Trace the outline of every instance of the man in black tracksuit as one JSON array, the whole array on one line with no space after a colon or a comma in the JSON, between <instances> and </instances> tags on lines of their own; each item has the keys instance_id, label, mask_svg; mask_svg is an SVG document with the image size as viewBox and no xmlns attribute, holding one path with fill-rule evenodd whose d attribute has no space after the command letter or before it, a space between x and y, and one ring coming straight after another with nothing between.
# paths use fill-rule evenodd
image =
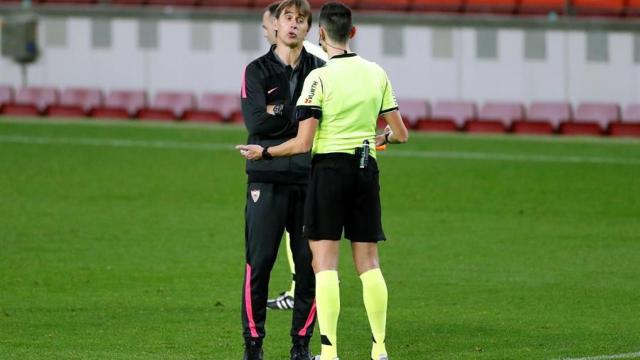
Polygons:
<instances>
[{"instance_id":1,"label":"man in black tracksuit","mask_svg":"<svg viewBox=\"0 0 640 360\"><path fill-rule=\"evenodd\" d=\"M296 268L296 279L295 299L291 331L292 341L291 360L310 360L308 346L315 322L315 285L311 254L307 240L302 237L303 212L310 166L310 153L289 157L257 162L247 162L246 167L248 182L245 216L245 233L246 263L243 287L242 310L243 333L245 340L245 360L262 360L262 340L265 335L266 306L270 274L276 258L281 238L285 229L290 233L293 256ZM311 25L311 13L309 5L305 0L289 0L283 2L276 13L278 36L278 42L268 53L252 62L246 67L241 91L242 110L249 136L247 143L258 144L266 147L280 144L296 136L298 127L295 115L295 105L306 77L312 70L323 65L324 61L304 51L303 42Z\"/></svg>"}]
</instances>

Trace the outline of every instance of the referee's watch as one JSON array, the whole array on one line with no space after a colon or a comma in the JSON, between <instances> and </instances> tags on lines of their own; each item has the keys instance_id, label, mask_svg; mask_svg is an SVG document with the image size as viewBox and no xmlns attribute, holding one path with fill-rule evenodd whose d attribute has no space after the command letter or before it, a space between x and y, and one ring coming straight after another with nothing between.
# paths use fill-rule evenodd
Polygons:
<instances>
[{"instance_id":1,"label":"referee's watch","mask_svg":"<svg viewBox=\"0 0 640 360\"><path fill-rule=\"evenodd\" d=\"M269 146L267 146L263 148L262 154L262 158L265 160L269 160L273 159L273 157L268 151Z\"/></svg>"}]
</instances>

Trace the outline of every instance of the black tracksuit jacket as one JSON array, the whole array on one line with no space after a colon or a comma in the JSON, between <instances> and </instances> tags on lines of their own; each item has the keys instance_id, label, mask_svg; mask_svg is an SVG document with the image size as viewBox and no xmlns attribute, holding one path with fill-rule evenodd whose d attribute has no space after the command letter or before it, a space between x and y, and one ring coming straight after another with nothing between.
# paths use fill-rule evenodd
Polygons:
<instances>
[{"instance_id":1,"label":"black tracksuit jacket","mask_svg":"<svg viewBox=\"0 0 640 360\"><path fill-rule=\"evenodd\" d=\"M295 114L296 103L301 93L305 78L313 69L323 66L325 62L309 53L303 48L300 61L295 73L290 66L285 66L275 55L272 47L267 54L253 61L246 67L241 92L241 103L245 124L249 134L247 143L265 146L273 146L283 143L297 135L298 125ZM249 183L257 182L268 183L297 184L307 184L310 166L310 152L289 157L284 157L252 162L247 160L246 169ZM273 115L266 112L267 105L276 105L284 103L284 110L281 116ZM297 82L292 97L290 90L290 82L291 76L298 76Z\"/></svg>"}]
</instances>

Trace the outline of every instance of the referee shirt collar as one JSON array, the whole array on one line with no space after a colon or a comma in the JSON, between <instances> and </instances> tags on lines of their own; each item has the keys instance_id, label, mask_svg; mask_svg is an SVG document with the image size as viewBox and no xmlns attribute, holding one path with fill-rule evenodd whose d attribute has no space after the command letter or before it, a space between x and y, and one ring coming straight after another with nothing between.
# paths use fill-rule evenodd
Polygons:
<instances>
[{"instance_id":1,"label":"referee shirt collar","mask_svg":"<svg viewBox=\"0 0 640 360\"><path fill-rule=\"evenodd\" d=\"M355 53L348 53L344 54L336 55L330 58L330 60L344 58L354 57L358 55Z\"/></svg>"}]
</instances>

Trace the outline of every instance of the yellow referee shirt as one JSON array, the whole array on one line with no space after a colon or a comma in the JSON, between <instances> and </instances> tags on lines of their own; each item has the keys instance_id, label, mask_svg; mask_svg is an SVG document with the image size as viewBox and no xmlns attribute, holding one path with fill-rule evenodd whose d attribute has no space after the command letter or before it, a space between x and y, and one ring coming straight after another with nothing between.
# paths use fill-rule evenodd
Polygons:
<instances>
[{"instance_id":1,"label":"yellow referee shirt","mask_svg":"<svg viewBox=\"0 0 640 360\"><path fill-rule=\"evenodd\" d=\"M377 64L366 60L355 54L351 53L332 57L325 66L314 70L307 76L301 95L297 103L298 120L304 120L313 116L319 120L311 154L340 153L354 154L357 147L361 147L366 138L372 144L370 148L371 156L376 157L375 140L378 115L399 109L390 82L385 71Z\"/></svg>"}]
</instances>

